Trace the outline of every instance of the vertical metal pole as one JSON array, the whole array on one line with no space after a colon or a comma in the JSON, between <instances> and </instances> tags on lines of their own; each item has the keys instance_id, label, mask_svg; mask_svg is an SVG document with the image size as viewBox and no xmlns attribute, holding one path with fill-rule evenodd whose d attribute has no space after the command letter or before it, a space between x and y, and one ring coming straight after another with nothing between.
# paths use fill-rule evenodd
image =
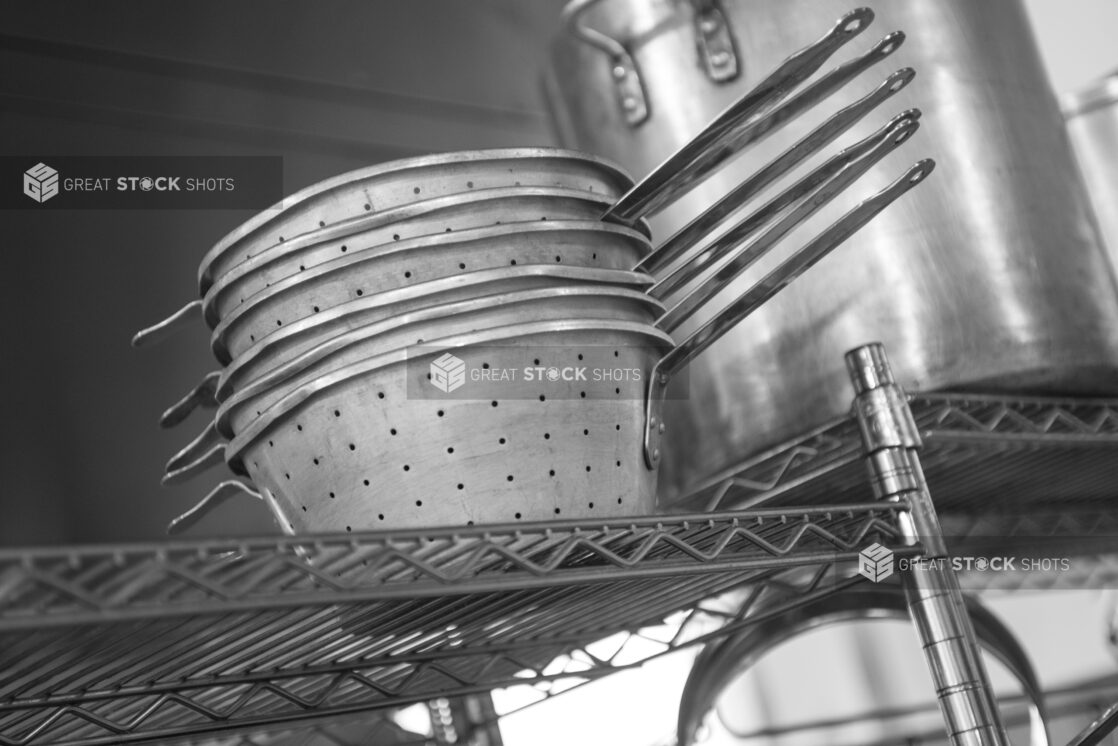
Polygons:
<instances>
[{"instance_id":1,"label":"vertical metal pole","mask_svg":"<svg viewBox=\"0 0 1118 746\"><path fill-rule=\"evenodd\" d=\"M846 353L846 366L855 390L855 414L859 425L872 486L878 499L896 502L907 501L911 508L900 516L906 543L922 543L928 552L920 565L900 573L906 601L933 679L940 707L952 746L1008 746L1008 741L972 627L917 455L921 440L904 393L895 381L882 344L869 344Z\"/></svg>"}]
</instances>

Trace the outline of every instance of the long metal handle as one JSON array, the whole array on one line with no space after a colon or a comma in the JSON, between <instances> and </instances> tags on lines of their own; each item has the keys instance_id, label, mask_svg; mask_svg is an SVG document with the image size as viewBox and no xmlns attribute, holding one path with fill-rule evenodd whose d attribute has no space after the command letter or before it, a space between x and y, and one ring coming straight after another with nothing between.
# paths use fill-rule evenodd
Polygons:
<instances>
[{"instance_id":1,"label":"long metal handle","mask_svg":"<svg viewBox=\"0 0 1118 746\"><path fill-rule=\"evenodd\" d=\"M813 215L890 152L909 138L918 128L919 110L909 110L898 115L872 135L846 148L727 231L706 247L689 257L687 261L649 290L650 295L661 299L671 295L693 281L722 257L732 257L715 275L710 282L699 287L680 301L660 321L661 328L668 330L675 328L750 266L769 252L781 238ZM780 215L784 217L750 244L745 242Z\"/></svg>"},{"instance_id":2,"label":"long metal handle","mask_svg":"<svg viewBox=\"0 0 1118 746\"><path fill-rule=\"evenodd\" d=\"M170 428L182 423L196 408L216 408L218 404L215 397L218 383L221 375L219 371L212 371L204 376L202 380L189 392L165 411L160 418L160 426L164 428Z\"/></svg>"},{"instance_id":3,"label":"long metal handle","mask_svg":"<svg viewBox=\"0 0 1118 746\"><path fill-rule=\"evenodd\" d=\"M916 163L900 178L880 192L864 201L798 251L693 333L687 339L658 361L651 372L646 403L644 450L647 467L654 468L661 458L659 444L664 428L654 417L654 408L670 378L738 323L749 315L852 235L895 200L925 179L934 169L934 160L925 159Z\"/></svg>"},{"instance_id":4,"label":"long metal handle","mask_svg":"<svg viewBox=\"0 0 1118 746\"><path fill-rule=\"evenodd\" d=\"M749 143L739 132L743 126L748 127L750 119L767 111L784 99L793 89L817 71L834 52L866 28L872 22L873 14L868 8L859 8L845 15L816 43L794 54L753 89L721 113L695 138L656 168L602 216L603 220L631 225L643 217L656 212L667 204L683 195Z\"/></svg>"},{"instance_id":5,"label":"long metal handle","mask_svg":"<svg viewBox=\"0 0 1118 746\"><path fill-rule=\"evenodd\" d=\"M775 159L750 176L720 200L666 240L634 267L635 270L658 274L683 256L721 224L723 220L741 208L768 187L805 160L825 147L851 128L884 101L908 85L915 76L915 71L910 68L903 68L893 73L871 93L839 111Z\"/></svg>"},{"instance_id":6,"label":"long metal handle","mask_svg":"<svg viewBox=\"0 0 1118 746\"><path fill-rule=\"evenodd\" d=\"M880 192L864 201L810 241L692 334L663 358L658 365L656 373L663 377L671 377L712 344L727 331L772 298L800 275L845 241L895 200L926 178L934 169L934 160L925 159L916 163L902 176Z\"/></svg>"},{"instance_id":7,"label":"long metal handle","mask_svg":"<svg viewBox=\"0 0 1118 746\"><path fill-rule=\"evenodd\" d=\"M197 300L188 303L166 319L150 327L138 331L133 337L131 343L133 347L139 347L157 343L175 334L178 330L202 321L202 300Z\"/></svg>"},{"instance_id":8,"label":"long metal handle","mask_svg":"<svg viewBox=\"0 0 1118 746\"><path fill-rule=\"evenodd\" d=\"M234 498L245 495L258 500L264 500L260 494L239 481L229 480L219 484L189 510L172 520L167 527L166 532L173 535L183 533L191 528L206 515L221 505Z\"/></svg>"},{"instance_id":9,"label":"long metal handle","mask_svg":"<svg viewBox=\"0 0 1118 746\"><path fill-rule=\"evenodd\" d=\"M976 633L965 608L965 603L944 539L917 453L920 443L919 432L903 392L896 383L882 345L873 343L847 353L846 364L856 394L854 406L872 487L878 500L907 503L909 510L900 514L903 538L910 544L923 544L926 558L936 561L899 572L908 608L931 674L951 745L958 746L1008 746L1009 742L976 641Z\"/></svg>"}]
</instances>

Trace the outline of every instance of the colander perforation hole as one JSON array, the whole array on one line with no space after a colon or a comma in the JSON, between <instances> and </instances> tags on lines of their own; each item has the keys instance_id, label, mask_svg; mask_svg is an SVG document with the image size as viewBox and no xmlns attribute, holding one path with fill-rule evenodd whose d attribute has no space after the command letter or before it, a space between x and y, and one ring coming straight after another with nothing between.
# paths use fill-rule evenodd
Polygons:
<instances>
[{"instance_id":1,"label":"colander perforation hole","mask_svg":"<svg viewBox=\"0 0 1118 746\"><path fill-rule=\"evenodd\" d=\"M320 307L316 305L316 306L311 307L313 308L313 312L316 313L320 312Z\"/></svg>"},{"instance_id":2,"label":"colander perforation hole","mask_svg":"<svg viewBox=\"0 0 1118 746\"><path fill-rule=\"evenodd\" d=\"M580 394L580 398L586 398L586 393L585 391L581 391Z\"/></svg>"},{"instance_id":3,"label":"colander perforation hole","mask_svg":"<svg viewBox=\"0 0 1118 746\"><path fill-rule=\"evenodd\" d=\"M550 477L554 477L556 475L556 471L554 469L550 469L552 470L549 470L549 475Z\"/></svg>"},{"instance_id":4,"label":"colander perforation hole","mask_svg":"<svg viewBox=\"0 0 1118 746\"><path fill-rule=\"evenodd\" d=\"M273 440L270 440L268 441L269 447L274 447L274 442Z\"/></svg>"},{"instance_id":5,"label":"colander perforation hole","mask_svg":"<svg viewBox=\"0 0 1118 746\"><path fill-rule=\"evenodd\" d=\"M356 450L356 446L354 443L350 443L349 442L348 447L351 452Z\"/></svg>"},{"instance_id":6,"label":"colander perforation hole","mask_svg":"<svg viewBox=\"0 0 1118 746\"><path fill-rule=\"evenodd\" d=\"M336 418L341 416L341 413L339 409L335 409L333 413Z\"/></svg>"},{"instance_id":7,"label":"colander perforation hole","mask_svg":"<svg viewBox=\"0 0 1118 746\"><path fill-rule=\"evenodd\" d=\"M329 498L331 499L335 499L336 497L336 493L331 491L331 492L328 493Z\"/></svg>"},{"instance_id":8,"label":"colander perforation hole","mask_svg":"<svg viewBox=\"0 0 1118 746\"><path fill-rule=\"evenodd\" d=\"M403 471L408 472L406 471L410 471L410 465L406 464L404 464L403 467Z\"/></svg>"},{"instance_id":9,"label":"colander perforation hole","mask_svg":"<svg viewBox=\"0 0 1118 746\"><path fill-rule=\"evenodd\" d=\"M421 191L419 187L415 187L413 190L413 194L420 194L420 190Z\"/></svg>"},{"instance_id":10,"label":"colander perforation hole","mask_svg":"<svg viewBox=\"0 0 1118 746\"><path fill-rule=\"evenodd\" d=\"M379 514L378 515L378 520L382 520L381 521L385 520L385 517L383 513Z\"/></svg>"},{"instance_id":11,"label":"colander perforation hole","mask_svg":"<svg viewBox=\"0 0 1118 746\"><path fill-rule=\"evenodd\" d=\"M277 319L276 321L276 325L278 326L282 326L282 320Z\"/></svg>"},{"instance_id":12,"label":"colander perforation hole","mask_svg":"<svg viewBox=\"0 0 1118 746\"><path fill-rule=\"evenodd\" d=\"M363 481L363 485L366 486L370 486L370 480L368 479L364 479Z\"/></svg>"},{"instance_id":13,"label":"colander perforation hole","mask_svg":"<svg viewBox=\"0 0 1118 746\"><path fill-rule=\"evenodd\" d=\"M463 490L464 488L464 484L462 483L458 483L457 485L457 489L459 490Z\"/></svg>"},{"instance_id":14,"label":"colander perforation hole","mask_svg":"<svg viewBox=\"0 0 1118 746\"><path fill-rule=\"evenodd\" d=\"M517 261L514 259L510 261L510 265L513 266L517 265Z\"/></svg>"},{"instance_id":15,"label":"colander perforation hole","mask_svg":"<svg viewBox=\"0 0 1118 746\"><path fill-rule=\"evenodd\" d=\"M619 504L619 505L623 503L623 499L620 497L618 497L617 500L617 504Z\"/></svg>"},{"instance_id":16,"label":"colander perforation hole","mask_svg":"<svg viewBox=\"0 0 1118 746\"><path fill-rule=\"evenodd\" d=\"M620 468L622 465L621 459L616 461L616 466Z\"/></svg>"},{"instance_id":17,"label":"colander perforation hole","mask_svg":"<svg viewBox=\"0 0 1118 746\"><path fill-rule=\"evenodd\" d=\"M349 250L348 249L347 245L343 245L339 248L341 253L345 253Z\"/></svg>"},{"instance_id":18,"label":"colander perforation hole","mask_svg":"<svg viewBox=\"0 0 1118 746\"><path fill-rule=\"evenodd\" d=\"M423 503L422 500L416 500L416 506L418 507L422 507Z\"/></svg>"},{"instance_id":19,"label":"colander perforation hole","mask_svg":"<svg viewBox=\"0 0 1118 746\"><path fill-rule=\"evenodd\" d=\"M550 433L545 432L543 435L544 439L550 439L551 436Z\"/></svg>"},{"instance_id":20,"label":"colander perforation hole","mask_svg":"<svg viewBox=\"0 0 1118 746\"><path fill-rule=\"evenodd\" d=\"M283 236L279 236L278 238L278 242L281 243L282 243L286 240L285 239Z\"/></svg>"},{"instance_id":21,"label":"colander perforation hole","mask_svg":"<svg viewBox=\"0 0 1118 746\"><path fill-rule=\"evenodd\" d=\"M514 475L510 475L507 475L506 480L509 482L513 482L514 480Z\"/></svg>"},{"instance_id":22,"label":"colander perforation hole","mask_svg":"<svg viewBox=\"0 0 1118 746\"><path fill-rule=\"evenodd\" d=\"M474 183L471 181L467 181L467 188L472 188L474 187Z\"/></svg>"},{"instance_id":23,"label":"colander perforation hole","mask_svg":"<svg viewBox=\"0 0 1118 746\"><path fill-rule=\"evenodd\" d=\"M505 437L501 437L498 441L500 445L504 445L507 443L507 439Z\"/></svg>"},{"instance_id":24,"label":"colander perforation hole","mask_svg":"<svg viewBox=\"0 0 1118 746\"><path fill-rule=\"evenodd\" d=\"M399 241L400 239L400 235L398 234L393 234L393 240L395 241Z\"/></svg>"},{"instance_id":25,"label":"colander perforation hole","mask_svg":"<svg viewBox=\"0 0 1118 746\"><path fill-rule=\"evenodd\" d=\"M445 230L446 233L452 232L452 228L451 227L447 227Z\"/></svg>"},{"instance_id":26,"label":"colander perforation hole","mask_svg":"<svg viewBox=\"0 0 1118 746\"><path fill-rule=\"evenodd\" d=\"M620 424L616 424L615 426L615 430L619 431L621 430L621 426Z\"/></svg>"},{"instance_id":27,"label":"colander perforation hole","mask_svg":"<svg viewBox=\"0 0 1118 746\"><path fill-rule=\"evenodd\" d=\"M319 227L325 227L326 223L325 222L320 220L319 223Z\"/></svg>"},{"instance_id":28,"label":"colander perforation hole","mask_svg":"<svg viewBox=\"0 0 1118 746\"><path fill-rule=\"evenodd\" d=\"M404 277L407 278L411 278L412 274L413 273L409 270L404 272Z\"/></svg>"},{"instance_id":29,"label":"colander perforation hole","mask_svg":"<svg viewBox=\"0 0 1118 746\"><path fill-rule=\"evenodd\" d=\"M555 507L557 508L554 508L554 513L557 515L561 514L561 510L559 507Z\"/></svg>"},{"instance_id":30,"label":"colander perforation hole","mask_svg":"<svg viewBox=\"0 0 1118 746\"><path fill-rule=\"evenodd\" d=\"M459 267L460 270L465 270L466 268L466 264L464 263L459 263L458 267Z\"/></svg>"},{"instance_id":31,"label":"colander perforation hole","mask_svg":"<svg viewBox=\"0 0 1118 746\"><path fill-rule=\"evenodd\" d=\"M555 257L555 261L558 263L562 261L562 259L560 255L556 255Z\"/></svg>"},{"instance_id":32,"label":"colander perforation hole","mask_svg":"<svg viewBox=\"0 0 1118 746\"><path fill-rule=\"evenodd\" d=\"M300 507L302 507L302 511L304 512L308 512L308 510L306 506L304 505Z\"/></svg>"},{"instance_id":33,"label":"colander perforation hole","mask_svg":"<svg viewBox=\"0 0 1118 746\"><path fill-rule=\"evenodd\" d=\"M519 520L522 518L522 514L520 512L516 512L518 513L515 513L515 519Z\"/></svg>"},{"instance_id":34,"label":"colander perforation hole","mask_svg":"<svg viewBox=\"0 0 1118 746\"><path fill-rule=\"evenodd\" d=\"M363 206L363 207L365 211L370 211L372 208L371 204L367 203L366 202Z\"/></svg>"},{"instance_id":35,"label":"colander perforation hole","mask_svg":"<svg viewBox=\"0 0 1118 746\"><path fill-rule=\"evenodd\" d=\"M255 342L255 335L251 334L250 335L250 341Z\"/></svg>"},{"instance_id":36,"label":"colander perforation hole","mask_svg":"<svg viewBox=\"0 0 1118 746\"><path fill-rule=\"evenodd\" d=\"M445 416L445 411L441 409L437 411L437 417L441 418Z\"/></svg>"},{"instance_id":37,"label":"colander perforation hole","mask_svg":"<svg viewBox=\"0 0 1118 746\"><path fill-rule=\"evenodd\" d=\"M583 432L584 436L588 436L589 434L589 429L584 429Z\"/></svg>"},{"instance_id":38,"label":"colander perforation hole","mask_svg":"<svg viewBox=\"0 0 1118 746\"><path fill-rule=\"evenodd\" d=\"M345 528L347 532L352 532L352 527L347 525Z\"/></svg>"},{"instance_id":39,"label":"colander perforation hole","mask_svg":"<svg viewBox=\"0 0 1118 746\"><path fill-rule=\"evenodd\" d=\"M396 428L391 428L390 431L390 435L394 436L398 434L398 432Z\"/></svg>"},{"instance_id":40,"label":"colander perforation hole","mask_svg":"<svg viewBox=\"0 0 1118 746\"><path fill-rule=\"evenodd\" d=\"M546 397L544 394L540 394L539 397L539 401L543 402L546 401Z\"/></svg>"},{"instance_id":41,"label":"colander perforation hole","mask_svg":"<svg viewBox=\"0 0 1118 746\"><path fill-rule=\"evenodd\" d=\"M452 446L447 448L447 453L449 454L453 454L455 451L454 447Z\"/></svg>"},{"instance_id":42,"label":"colander perforation hole","mask_svg":"<svg viewBox=\"0 0 1118 746\"><path fill-rule=\"evenodd\" d=\"M359 288L355 291L358 297L362 297L364 293L363 289Z\"/></svg>"},{"instance_id":43,"label":"colander perforation hole","mask_svg":"<svg viewBox=\"0 0 1118 746\"><path fill-rule=\"evenodd\" d=\"M589 502L588 504L588 508L592 510L595 506L594 502Z\"/></svg>"},{"instance_id":44,"label":"colander perforation hole","mask_svg":"<svg viewBox=\"0 0 1118 746\"><path fill-rule=\"evenodd\" d=\"M300 271L305 271L305 265L300 265L299 268Z\"/></svg>"},{"instance_id":45,"label":"colander perforation hole","mask_svg":"<svg viewBox=\"0 0 1118 746\"><path fill-rule=\"evenodd\" d=\"M381 392L378 392L378 399L384 399L386 395L385 394L382 390Z\"/></svg>"},{"instance_id":46,"label":"colander perforation hole","mask_svg":"<svg viewBox=\"0 0 1118 746\"><path fill-rule=\"evenodd\" d=\"M494 400L492 401L491 402L491 407L497 407L499 406L499 402L495 400Z\"/></svg>"}]
</instances>

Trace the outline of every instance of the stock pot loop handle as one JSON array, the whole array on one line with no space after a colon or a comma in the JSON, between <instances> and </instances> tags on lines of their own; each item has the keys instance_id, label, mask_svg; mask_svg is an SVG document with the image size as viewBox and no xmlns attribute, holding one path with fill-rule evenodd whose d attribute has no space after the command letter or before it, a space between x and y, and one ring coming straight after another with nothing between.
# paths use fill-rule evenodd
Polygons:
<instances>
[{"instance_id":1,"label":"stock pot loop handle","mask_svg":"<svg viewBox=\"0 0 1118 746\"><path fill-rule=\"evenodd\" d=\"M646 464L650 469L654 469L661 459L660 441L666 425L656 415L659 403L671 378L732 328L770 300L804 272L840 245L894 201L916 185L922 183L935 167L933 159L923 159L912 166L899 178L882 190L862 202L818 235L725 307L657 362L650 373L645 402L645 417L644 448Z\"/></svg>"},{"instance_id":2,"label":"stock pot loop handle","mask_svg":"<svg viewBox=\"0 0 1118 746\"><path fill-rule=\"evenodd\" d=\"M611 64L611 75L618 104L628 125L635 128L649 118L649 105L640 73L632 56L622 42L586 24L583 17L586 11L602 0L573 0L563 11L561 19L572 35L606 54ZM709 79L719 85L733 80L740 75L741 65L735 40L719 0L691 0L695 42L700 64Z\"/></svg>"},{"instance_id":3,"label":"stock pot loop handle","mask_svg":"<svg viewBox=\"0 0 1118 746\"><path fill-rule=\"evenodd\" d=\"M573 36L608 55L615 97L628 126L635 127L647 120L649 113L648 101L640 74L633 57L621 42L606 34L585 24L583 18L585 12L602 0L572 0L561 13L561 21Z\"/></svg>"}]
</instances>

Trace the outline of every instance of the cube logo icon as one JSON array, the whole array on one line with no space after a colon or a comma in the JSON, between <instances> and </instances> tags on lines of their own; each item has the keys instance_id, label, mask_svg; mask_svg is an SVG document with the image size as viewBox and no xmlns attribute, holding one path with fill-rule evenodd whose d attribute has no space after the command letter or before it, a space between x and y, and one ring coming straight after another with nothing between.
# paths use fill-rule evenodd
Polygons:
<instances>
[{"instance_id":1,"label":"cube logo icon","mask_svg":"<svg viewBox=\"0 0 1118 746\"><path fill-rule=\"evenodd\" d=\"M860 552L859 558L858 573L875 583L885 580L894 573L894 556L892 551L875 542Z\"/></svg>"},{"instance_id":2,"label":"cube logo icon","mask_svg":"<svg viewBox=\"0 0 1118 746\"><path fill-rule=\"evenodd\" d=\"M434 360L430 365L430 383L444 393L451 393L465 384L465 362L451 354L447 353Z\"/></svg>"},{"instance_id":3,"label":"cube logo icon","mask_svg":"<svg viewBox=\"0 0 1118 746\"><path fill-rule=\"evenodd\" d=\"M59 179L57 171L42 162L24 172L23 185L23 191L29 197L41 203L46 201L59 193Z\"/></svg>"}]
</instances>

